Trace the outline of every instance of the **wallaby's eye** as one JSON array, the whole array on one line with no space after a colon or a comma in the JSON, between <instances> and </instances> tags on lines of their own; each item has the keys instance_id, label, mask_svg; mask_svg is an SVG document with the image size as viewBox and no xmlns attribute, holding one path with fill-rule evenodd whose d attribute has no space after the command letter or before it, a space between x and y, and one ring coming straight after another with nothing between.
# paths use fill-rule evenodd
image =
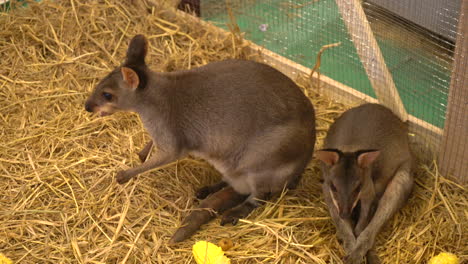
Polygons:
<instances>
[{"instance_id":1,"label":"wallaby's eye","mask_svg":"<svg viewBox=\"0 0 468 264\"><path fill-rule=\"evenodd\" d=\"M337 190L334 184L332 183L331 182L330 187L333 192L337 192Z\"/></svg>"},{"instance_id":2,"label":"wallaby's eye","mask_svg":"<svg viewBox=\"0 0 468 264\"><path fill-rule=\"evenodd\" d=\"M103 92L102 95L105 99L109 101L112 100L113 96L112 94L105 92Z\"/></svg>"}]
</instances>

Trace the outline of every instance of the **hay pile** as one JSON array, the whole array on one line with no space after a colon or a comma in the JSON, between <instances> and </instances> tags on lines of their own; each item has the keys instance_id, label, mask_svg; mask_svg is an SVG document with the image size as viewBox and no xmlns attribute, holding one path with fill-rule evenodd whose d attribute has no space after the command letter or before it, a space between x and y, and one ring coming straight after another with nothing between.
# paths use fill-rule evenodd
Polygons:
<instances>
[{"instance_id":1,"label":"hay pile","mask_svg":"<svg viewBox=\"0 0 468 264\"><path fill-rule=\"evenodd\" d=\"M161 7L153 8L119 0L87 1L70 0L38 3L6 13L0 13L0 183L0 251L17 263L191 263L191 245L199 238L217 243L221 238L230 238L236 245L226 253L236 263L339 263L343 252L335 237L335 231L321 197L319 181L320 175L315 161L310 165L298 189L268 203L236 226L220 227L218 219L207 225L190 240L172 247L165 244L194 204L194 189L219 180L219 174L201 160L185 159L161 169L146 173L120 187L114 180L115 172L138 163L136 154L148 138L136 115L123 113L103 118L94 117L84 111L84 101L98 80L123 60L127 43L135 33L145 33L150 39L149 62L153 69L163 71L188 68L227 58L245 58L249 56L239 43L168 14ZM435 253L445 250L466 258L468 241L465 230L467 199L465 189L441 177L430 163L419 167L415 191L408 205L387 226L379 237L377 251L389 263L423 263ZM345 107L316 94L305 80L299 80L316 107L320 142L329 124Z\"/></svg>"}]
</instances>

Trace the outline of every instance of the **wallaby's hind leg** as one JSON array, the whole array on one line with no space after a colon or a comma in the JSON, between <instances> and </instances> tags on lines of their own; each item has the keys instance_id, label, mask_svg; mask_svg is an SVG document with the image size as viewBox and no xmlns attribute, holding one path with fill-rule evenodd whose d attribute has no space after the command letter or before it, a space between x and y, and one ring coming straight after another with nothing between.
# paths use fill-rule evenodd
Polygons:
<instances>
[{"instance_id":1,"label":"wallaby's hind leg","mask_svg":"<svg viewBox=\"0 0 468 264\"><path fill-rule=\"evenodd\" d=\"M206 199L201 202L197 209L192 211L184 220L181 227L176 231L170 241L170 243L174 243L182 241L186 239L196 232L202 224L204 224L215 216L214 210L217 213L222 213L227 210L243 202L247 197L234 191L233 187L227 187L216 192L211 195Z\"/></svg>"},{"instance_id":2,"label":"wallaby's hind leg","mask_svg":"<svg viewBox=\"0 0 468 264\"><path fill-rule=\"evenodd\" d=\"M213 185L205 186L197 190L195 195L197 199L204 199L211 194L217 192L227 186L229 185L225 182L223 181L221 181Z\"/></svg>"},{"instance_id":3,"label":"wallaby's hind leg","mask_svg":"<svg viewBox=\"0 0 468 264\"><path fill-rule=\"evenodd\" d=\"M275 128L267 134L251 143L239 163L243 167L236 171L236 180L229 184L235 188L238 187L238 191L242 193L250 193L249 198L241 204L225 212L222 217L221 224L231 223L234 225L238 222L239 218L245 218L258 206L261 200L267 200L278 195L286 188L294 188L300 180L304 170L312 156L315 139L311 128L307 128L298 131L296 125L292 123L291 127L285 126ZM246 184L240 184L244 190L240 190L239 186L235 182L241 179ZM311 143L310 139L314 139Z\"/></svg>"},{"instance_id":4,"label":"wallaby's hind leg","mask_svg":"<svg viewBox=\"0 0 468 264\"><path fill-rule=\"evenodd\" d=\"M358 237L355 245L350 254L345 257L345 264L360 264L363 258L366 254L373 246L377 235L383 226L404 204L407 200L412 189L413 183L413 178L410 172L410 163L408 162L399 168L392 180L389 183L382 197L379 202L375 213L367 227L364 229Z\"/></svg>"},{"instance_id":5,"label":"wallaby's hind leg","mask_svg":"<svg viewBox=\"0 0 468 264\"><path fill-rule=\"evenodd\" d=\"M235 225L240 218L245 218L256 208L263 203L262 200L269 200L270 198L278 196L284 189L284 187L289 187L291 182L301 178L298 172L298 171L302 171L305 166L296 164L283 164L283 165L273 170L264 172L261 174L252 175L249 179L255 179L255 181L251 183L251 189L252 191L249 197L241 204L225 212L222 216L221 225L224 225L228 223ZM289 182L284 182L286 181L281 179L289 179ZM272 177L275 173L277 174L273 177ZM279 181L275 183L274 181Z\"/></svg>"},{"instance_id":6,"label":"wallaby's hind leg","mask_svg":"<svg viewBox=\"0 0 468 264\"><path fill-rule=\"evenodd\" d=\"M271 192L271 186L268 185L268 181L272 182L275 179L271 178L272 172L268 171L260 174L257 174L246 177L245 181L249 182L250 188L250 195L244 202L237 206L231 209L226 211L222 216L221 225L229 224L236 225L239 219L247 217L250 213L262 203L262 202L258 200L267 200L281 191L282 190L275 190L275 194Z\"/></svg>"},{"instance_id":7,"label":"wallaby's hind leg","mask_svg":"<svg viewBox=\"0 0 468 264\"><path fill-rule=\"evenodd\" d=\"M141 162L145 162L150 152L153 145L153 141L151 139L145 146L138 154L138 156Z\"/></svg>"},{"instance_id":8,"label":"wallaby's hind leg","mask_svg":"<svg viewBox=\"0 0 468 264\"><path fill-rule=\"evenodd\" d=\"M256 208L262 203L258 200L267 200L278 195L286 188L295 188L301 177L303 172L309 161L311 156L310 153L306 153L306 156L300 157L289 163L283 163L279 166L266 169L261 172L256 172L255 175L251 175L245 180L249 183L251 191L249 198L241 204L225 212L222 216L221 225L228 223L235 225L238 222L239 218L245 218ZM299 159L300 163L297 162Z\"/></svg>"},{"instance_id":9,"label":"wallaby's hind leg","mask_svg":"<svg viewBox=\"0 0 468 264\"><path fill-rule=\"evenodd\" d=\"M252 195L248 198L242 203L235 207L224 212L222 216L221 222L221 226L229 223L233 225L236 225L239 219L247 217L257 206L258 208L258 202L253 202L252 199L253 199Z\"/></svg>"}]
</instances>

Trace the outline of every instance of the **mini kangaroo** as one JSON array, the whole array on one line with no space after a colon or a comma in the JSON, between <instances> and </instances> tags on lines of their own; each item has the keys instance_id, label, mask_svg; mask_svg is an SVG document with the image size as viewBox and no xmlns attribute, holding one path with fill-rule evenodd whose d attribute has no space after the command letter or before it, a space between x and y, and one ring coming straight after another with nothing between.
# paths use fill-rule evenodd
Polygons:
<instances>
[{"instance_id":1,"label":"mini kangaroo","mask_svg":"<svg viewBox=\"0 0 468 264\"><path fill-rule=\"evenodd\" d=\"M222 208L224 212L221 223L236 223L238 219L247 216L257 205L257 199L265 199L271 194L277 194L285 187L294 188L312 156L315 140L315 119L313 106L297 85L283 74L271 67L257 62L240 60L229 60L211 63L195 69L164 73L153 72L145 63L149 43L143 35L136 35L130 42L127 52L126 61L101 80L85 104L86 110L103 116L111 114L118 110L131 111L138 113L152 139L139 154L143 164L117 174L117 181L123 184L138 174L174 161L190 154L204 159L213 165L222 174L223 182L200 189L197 195L201 199L230 185L235 192L227 191L218 197L232 197L238 204L230 202L228 207L219 204L219 198L214 206L204 204L203 207ZM153 144L157 147L157 153L147 159Z\"/></svg>"},{"instance_id":2,"label":"mini kangaroo","mask_svg":"<svg viewBox=\"0 0 468 264\"><path fill-rule=\"evenodd\" d=\"M363 257L367 256L367 263L375 264L381 261L372 249L377 235L386 221L390 219L406 202L412 189L413 179L411 172L412 166L412 159L407 134L407 125L403 122L387 108L378 104L365 104L346 111L332 124L324 141L324 149L317 151L315 156L321 161L324 181L322 186L324 198L337 230L337 234L342 241L347 255L343 261L348 264L362 263Z\"/></svg>"}]
</instances>

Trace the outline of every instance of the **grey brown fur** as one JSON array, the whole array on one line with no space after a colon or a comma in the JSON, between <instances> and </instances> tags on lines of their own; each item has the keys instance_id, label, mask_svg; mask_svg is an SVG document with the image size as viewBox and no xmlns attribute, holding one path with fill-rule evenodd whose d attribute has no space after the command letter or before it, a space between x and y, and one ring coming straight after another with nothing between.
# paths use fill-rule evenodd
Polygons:
<instances>
[{"instance_id":1,"label":"grey brown fur","mask_svg":"<svg viewBox=\"0 0 468 264\"><path fill-rule=\"evenodd\" d=\"M324 179L323 188L324 197L337 230L337 234L342 241L347 255L343 261L348 264L354 264L361 263L366 255L368 263L380 263L379 259L372 249L377 235L383 226L407 200L411 191L413 183L413 178L411 174L412 164L412 157L410 152L406 125L388 109L378 104L365 104L344 112L331 126L324 143L324 150L318 151L317 156L322 162L322 170Z\"/></svg>"},{"instance_id":2,"label":"grey brown fur","mask_svg":"<svg viewBox=\"0 0 468 264\"><path fill-rule=\"evenodd\" d=\"M246 200L236 207L226 211L223 216L223 222L235 222L240 217L245 217L256 206L256 199L264 199L270 194L276 194L286 187L294 187L311 158L315 141L315 123L314 110L310 102L293 81L272 67L256 62L240 60L229 60L211 63L198 68L168 73L158 73L150 70L145 62L148 45L144 36L138 35L132 39L128 49L126 62L111 73L99 83L86 103L86 110L106 115L118 110L132 111L139 114L157 149L157 153L147 160L152 145L150 141L138 156L145 162L139 166L117 173L118 183L124 183L138 174L174 161L190 154L207 160L223 175L223 179L239 194L249 196Z\"/></svg>"},{"instance_id":3,"label":"grey brown fur","mask_svg":"<svg viewBox=\"0 0 468 264\"><path fill-rule=\"evenodd\" d=\"M200 228L200 226L216 216L215 212L221 214L224 212L243 202L247 197L246 195L242 195L233 190L230 186L214 192L199 204L198 208L192 211L184 220L181 226L173 235L169 241L170 244L180 242L191 236L193 234Z\"/></svg>"}]
</instances>

